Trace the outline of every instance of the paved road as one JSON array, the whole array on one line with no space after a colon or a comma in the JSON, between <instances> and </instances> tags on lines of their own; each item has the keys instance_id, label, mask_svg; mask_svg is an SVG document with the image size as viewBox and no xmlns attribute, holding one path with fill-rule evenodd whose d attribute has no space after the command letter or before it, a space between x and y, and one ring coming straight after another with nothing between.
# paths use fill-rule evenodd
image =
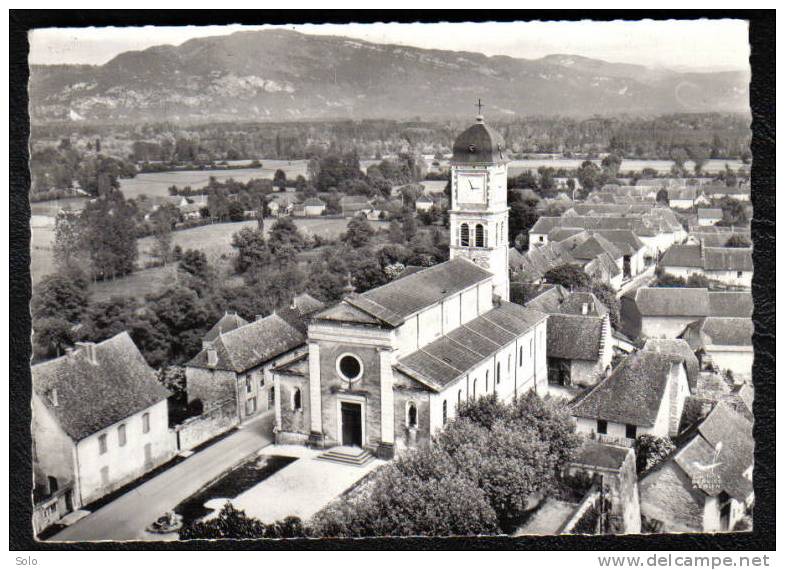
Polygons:
<instances>
[{"instance_id":1,"label":"paved road","mask_svg":"<svg viewBox=\"0 0 785 570\"><path fill-rule=\"evenodd\" d=\"M142 540L161 540L159 536L146 533L144 529L164 512L171 510L178 504L247 456L271 443L274 414L270 412L247 424L240 430L199 452L108 504L52 537L50 541Z\"/></svg>"}]
</instances>

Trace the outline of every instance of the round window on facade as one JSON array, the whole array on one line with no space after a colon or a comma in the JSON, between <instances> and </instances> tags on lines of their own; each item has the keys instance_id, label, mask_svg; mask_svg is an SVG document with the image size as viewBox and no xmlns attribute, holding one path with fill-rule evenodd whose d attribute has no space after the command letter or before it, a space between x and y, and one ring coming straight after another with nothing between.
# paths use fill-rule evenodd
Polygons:
<instances>
[{"instance_id":1,"label":"round window on facade","mask_svg":"<svg viewBox=\"0 0 785 570\"><path fill-rule=\"evenodd\" d=\"M337 368L340 375L346 380L350 382L357 380L362 375L363 369L362 362L355 355L349 354L345 354L340 356L337 362Z\"/></svg>"}]
</instances>

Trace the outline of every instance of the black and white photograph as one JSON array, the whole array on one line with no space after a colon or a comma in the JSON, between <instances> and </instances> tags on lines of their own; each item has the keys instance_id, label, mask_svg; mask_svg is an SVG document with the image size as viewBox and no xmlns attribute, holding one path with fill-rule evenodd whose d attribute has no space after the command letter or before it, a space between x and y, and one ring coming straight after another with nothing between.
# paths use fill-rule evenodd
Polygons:
<instances>
[{"instance_id":1,"label":"black and white photograph","mask_svg":"<svg viewBox=\"0 0 785 570\"><path fill-rule=\"evenodd\" d=\"M379 16L377 21L244 24L42 26L27 32L28 187L30 348L25 408L29 408L30 481L15 490L31 505L31 520L16 521L42 545L216 541L235 539L356 539L426 537L636 537L636 549L663 535L750 534L756 529L756 418L764 381L773 423L773 339L764 369L752 337L766 329L773 338L773 256L770 260L770 324L761 323L754 277L760 268L753 222L762 203L774 213L774 183L753 180L750 22L742 17L533 19L495 20L491 12L461 21L408 22Z\"/></svg>"}]
</instances>

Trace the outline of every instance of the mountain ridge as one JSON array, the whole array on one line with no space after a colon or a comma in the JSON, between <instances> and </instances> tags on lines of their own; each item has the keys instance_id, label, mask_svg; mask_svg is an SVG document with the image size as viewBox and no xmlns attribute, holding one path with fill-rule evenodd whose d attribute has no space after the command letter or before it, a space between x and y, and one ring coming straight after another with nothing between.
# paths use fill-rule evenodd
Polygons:
<instances>
[{"instance_id":1,"label":"mountain ridge","mask_svg":"<svg viewBox=\"0 0 785 570\"><path fill-rule=\"evenodd\" d=\"M395 44L380 44L339 36L310 35L288 30L239 31L229 35L190 39L179 46L161 45L122 53L100 66L73 65L31 66L30 99L31 118L37 123L67 120L74 117L88 121L221 121L365 118L426 118L467 116L479 96L485 101L487 116L654 114L681 112L748 112L748 75L743 72L680 72L626 63L615 63L569 54L553 54L537 59L524 59L501 55L487 56L476 52L427 49Z\"/></svg>"}]
</instances>

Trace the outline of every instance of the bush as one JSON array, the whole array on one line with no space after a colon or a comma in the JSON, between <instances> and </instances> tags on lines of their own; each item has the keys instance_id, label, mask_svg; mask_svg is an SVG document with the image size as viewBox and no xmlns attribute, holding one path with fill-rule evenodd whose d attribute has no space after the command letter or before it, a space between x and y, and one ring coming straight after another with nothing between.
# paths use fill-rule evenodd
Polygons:
<instances>
[{"instance_id":1,"label":"bush","mask_svg":"<svg viewBox=\"0 0 785 570\"><path fill-rule=\"evenodd\" d=\"M669 437L660 437L649 434L643 434L637 438L635 445L636 461L636 469L639 474L650 469L658 464L674 450L675 446Z\"/></svg>"}]
</instances>

